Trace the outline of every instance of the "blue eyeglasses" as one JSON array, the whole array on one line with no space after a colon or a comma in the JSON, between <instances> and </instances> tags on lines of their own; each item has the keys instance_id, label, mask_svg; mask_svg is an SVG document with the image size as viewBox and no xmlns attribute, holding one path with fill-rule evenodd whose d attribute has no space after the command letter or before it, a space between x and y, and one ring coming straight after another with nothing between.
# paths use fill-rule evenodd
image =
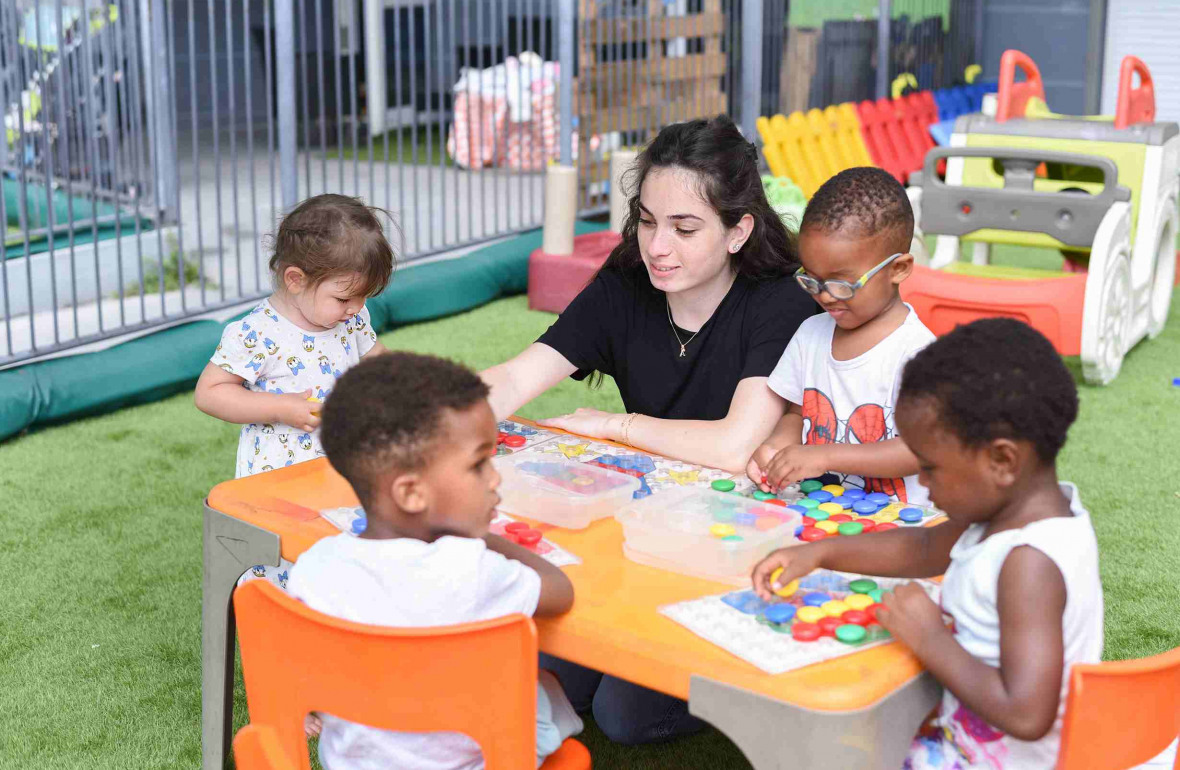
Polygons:
<instances>
[{"instance_id":1,"label":"blue eyeglasses","mask_svg":"<svg viewBox=\"0 0 1180 770\"><path fill-rule=\"evenodd\" d=\"M795 276L798 283L805 291L814 296L826 292L838 300L849 300L876 274L899 257L904 253L895 253L881 262L863 275L854 283L841 280L820 280L806 273L802 266L796 271Z\"/></svg>"}]
</instances>

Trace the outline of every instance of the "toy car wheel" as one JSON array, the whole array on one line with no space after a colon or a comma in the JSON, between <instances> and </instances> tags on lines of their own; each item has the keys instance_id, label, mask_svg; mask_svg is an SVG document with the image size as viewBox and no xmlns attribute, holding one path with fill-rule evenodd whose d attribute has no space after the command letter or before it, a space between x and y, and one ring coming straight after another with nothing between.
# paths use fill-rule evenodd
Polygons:
<instances>
[{"instance_id":1,"label":"toy car wheel","mask_svg":"<svg viewBox=\"0 0 1180 770\"><path fill-rule=\"evenodd\" d=\"M1093 384L1107 384L1117 376L1127 349L1132 309L1129 260L1125 252L1119 252L1111 261L1105 274L1104 284L1102 288L1096 349L1092 359L1083 358L1083 369L1085 380Z\"/></svg>"},{"instance_id":2,"label":"toy car wheel","mask_svg":"<svg viewBox=\"0 0 1180 770\"><path fill-rule=\"evenodd\" d=\"M1156 261L1148 300L1148 335L1153 338L1162 332L1167 322L1174 286L1177 261L1177 253L1175 247L1177 232L1177 218L1174 213L1162 222L1155 244L1156 248ZM1170 207L1174 210L1176 203L1172 202Z\"/></svg>"}]
</instances>

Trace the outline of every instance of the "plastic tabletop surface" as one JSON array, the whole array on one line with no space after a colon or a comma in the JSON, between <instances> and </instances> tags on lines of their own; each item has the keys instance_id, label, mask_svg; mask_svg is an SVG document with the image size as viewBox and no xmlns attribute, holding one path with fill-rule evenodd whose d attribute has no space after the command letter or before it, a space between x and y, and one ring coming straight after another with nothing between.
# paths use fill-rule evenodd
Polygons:
<instances>
[{"instance_id":1,"label":"plastic tabletop surface","mask_svg":"<svg viewBox=\"0 0 1180 770\"><path fill-rule=\"evenodd\" d=\"M820 711L856 711L874 704L923 672L917 659L899 643L891 643L773 676L716 646L656 611L660 606L736 589L727 585L640 565L624 558L622 527L614 519L603 519L584 530L570 530L534 523L551 540L583 559L581 564L563 568L575 587L575 604L565 616L536 620L541 648L548 653L683 699L688 699L690 678L694 674L764 695L803 708ZM279 535L281 556L292 561L320 539L340 532L317 513L322 509L359 504L347 482L323 458L217 485L206 499L210 508Z\"/></svg>"}]
</instances>

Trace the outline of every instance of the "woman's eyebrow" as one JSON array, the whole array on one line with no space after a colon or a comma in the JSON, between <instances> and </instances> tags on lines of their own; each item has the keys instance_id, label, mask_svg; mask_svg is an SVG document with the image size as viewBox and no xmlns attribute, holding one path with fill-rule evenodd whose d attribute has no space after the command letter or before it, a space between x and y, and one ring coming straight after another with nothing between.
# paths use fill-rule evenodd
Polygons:
<instances>
[{"instance_id":1,"label":"woman's eyebrow","mask_svg":"<svg viewBox=\"0 0 1180 770\"><path fill-rule=\"evenodd\" d=\"M668 219L680 221L690 219L700 221L704 221L701 217L688 213L681 214L674 214L667 217ZM641 203L637 203L642 212L654 218L654 215Z\"/></svg>"}]
</instances>

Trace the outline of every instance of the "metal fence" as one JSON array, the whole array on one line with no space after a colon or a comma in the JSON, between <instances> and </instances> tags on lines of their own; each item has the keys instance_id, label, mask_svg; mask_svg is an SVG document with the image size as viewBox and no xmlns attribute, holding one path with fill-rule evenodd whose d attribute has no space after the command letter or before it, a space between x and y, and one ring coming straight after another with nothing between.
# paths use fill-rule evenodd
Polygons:
<instances>
[{"instance_id":1,"label":"metal fence","mask_svg":"<svg viewBox=\"0 0 1180 770\"><path fill-rule=\"evenodd\" d=\"M608 191L607 156L616 147L642 145L667 123L728 111L753 139L755 117L787 109L795 43L785 0L0 0L0 103L5 111L7 142L0 144L3 189L0 216L9 225L0 279L4 326L0 339L0 367L238 307L271 291L264 236L275 228L281 212L307 196L329 191L359 196L391 213L388 234L402 262L465 248L541 225L545 166L557 159L579 167L581 215L605 211Z\"/></svg>"}]
</instances>

